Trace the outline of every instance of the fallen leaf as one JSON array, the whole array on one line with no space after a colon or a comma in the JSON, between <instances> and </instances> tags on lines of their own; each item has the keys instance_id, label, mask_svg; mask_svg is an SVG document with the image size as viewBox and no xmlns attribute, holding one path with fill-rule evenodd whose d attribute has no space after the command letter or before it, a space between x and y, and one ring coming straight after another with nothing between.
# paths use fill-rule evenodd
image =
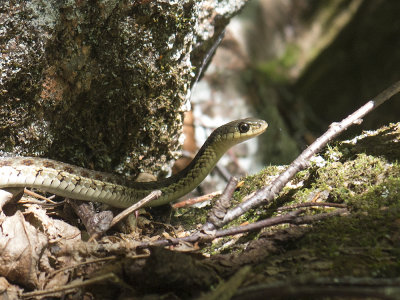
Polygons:
<instances>
[{"instance_id":1,"label":"fallen leaf","mask_svg":"<svg viewBox=\"0 0 400 300\"><path fill-rule=\"evenodd\" d=\"M0 275L6 277L8 281L15 282L29 288L33 288L38 286L38 264L41 253L48 243L46 236L25 220L21 212L17 211L13 216L3 218L0 227Z\"/></svg>"}]
</instances>

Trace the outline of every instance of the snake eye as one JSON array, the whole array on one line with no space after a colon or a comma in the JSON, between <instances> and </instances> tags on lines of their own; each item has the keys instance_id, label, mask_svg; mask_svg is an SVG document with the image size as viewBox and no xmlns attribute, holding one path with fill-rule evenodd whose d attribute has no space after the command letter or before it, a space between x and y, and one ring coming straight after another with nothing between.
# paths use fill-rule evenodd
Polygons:
<instances>
[{"instance_id":1,"label":"snake eye","mask_svg":"<svg viewBox=\"0 0 400 300\"><path fill-rule=\"evenodd\" d=\"M240 123L238 126L238 130L239 128L240 133L245 133L249 131L250 127L251 126L247 123L243 122L244 123Z\"/></svg>"}]
</instances>

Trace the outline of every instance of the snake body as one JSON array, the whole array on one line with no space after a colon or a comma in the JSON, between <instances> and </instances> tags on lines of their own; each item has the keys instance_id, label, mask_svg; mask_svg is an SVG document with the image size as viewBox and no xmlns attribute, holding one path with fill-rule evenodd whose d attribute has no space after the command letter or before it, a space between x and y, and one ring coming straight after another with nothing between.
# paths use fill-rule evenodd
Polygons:
<instances>
[{"instance_id":1,"label":"snake body","mask_svg":"<svg viewBox=\"0 0 400 300\"><path fill-rule=\"evenodd\" d=\"M197 187L212 169L223 154L232 146L263 133L268 126L265 121L252 118L248 118L230 122L213 131L190 164L180 172L168 178L152 182L126 182L117 176L86 169L48 159L29 157L6 157L0 158L0 188L15 187L28 187L35 188L61 196L79 200L94 201L105 203L115 207L123 208L131 206L154 190L161 190L162 194L159 198L150 202L147 206L156 206L165 204L177 199Z\"/></svg>"}]
</instances>

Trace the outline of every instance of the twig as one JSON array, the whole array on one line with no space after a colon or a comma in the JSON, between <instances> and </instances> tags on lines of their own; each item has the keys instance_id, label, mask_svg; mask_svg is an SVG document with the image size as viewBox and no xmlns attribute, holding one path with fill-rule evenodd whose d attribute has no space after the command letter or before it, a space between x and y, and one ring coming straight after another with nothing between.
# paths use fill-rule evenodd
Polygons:
<instances>
[{"instance_id":1,"label":"twig","mask_svg":"<svg viewBox=\"0 0 400 300\"><path fill-rule=\"evenodd\" d=\"M372 288L353 286L354 287L340 286L319 286L310 284L305 286L274 286L276 287L262 286L250 287L239 291L232 299L234 300L239 299L243 299L244 295L248 299L258 299L266 295L270 297L278 297L281 299L291 298L290 299L302 298L306 299L310 297L313 299L330 298L335 298L339 297L347 299L364 299L366 298L392 300L396 300L400 299L396 295L400 292L400 288L398 286L394 286L391 288Z\"/></svg>"},{"instance_id":2,"label":"twig","mask_svg":"<svg viewBox=\"0 0 400 300\"><path fill-rule=\"evenodd\" d=\"M157 190L153 191L147 196L141 200L137 202L114 217L110 225L110 227L112 227L119 222L124 218L140 208L149 202L160 197L162 192L160 190Z\"/></svg>"},{"instance_id":3,"label":"twig","mask_svg":"<svg viewBox=\"0 0 400 300\"><path fill-rule=\"evenodd\" d=\"M216 191L208 194L193 198L192 198L175 203L171 206L175 209L180 208L202 202L212 199L213 197L221 195L221 193L220 191Z\"/></svg>"},{"instance_id":4,"label":"twig","mask_svg":"<svg viewBox=\"0 0 400 300\"><path fill-rule=\"evenodd\" d=\"M49 203L54 205L58 205L60 203L51 200L50 198L46 197L43 196L39 194L25 188L24 191L24 193L33 197L44 200Z\"/></svg>"},{"instance_id":5,"label":"twig","mask_svg":"<svg viewBox=\"0 0 400 300\"><path fill-rule=\"evenodd\" d=\"M76 263L78 264L71 265L58 269L55 270L46 276L49 278L53 277L56 274L67 270L76 269L80 267L85 265L98 263L117 259L117 256L111 255L113 256L104 257L95 259L91 259L87 261ZM148 256L147 254L146 258Z\"/></svg>"},{"instance_id":6,"label":"twig","mask_svg":"<svg viewBox=\"0 0 400 300\"><path fill-rule=\"evenodd\" d=\"M328 131L327 131L313 143L283 172L269 185L258 190L251 198L228 211L222 223L226 224L240 216L249 210L262 204L266 204L274 199L288 182L294 177L296 173L304 169L308 164L308 160L315 154L324 148L327 143L340 134L352 125L360 123L361 118L396 94L400 92L400 80L376 96L374 100L369 101L356 111L338 123L332 123ZM211 223L207 223L204 227L208 230L212 230L216 227Z\"/></svg>"},{"instance_id":7,"label":"twig","mask_svg":"<svg viewBox=\"0 0 400 300\"><path fill-rule=\"evenodd\" d=\"M295 285L313 283L322 286L330 285L333 286L354 286L377 287L386 287L395 286L400 288L400 277L383 278L365 277L354 277L350 276L340 277L335 277L333 281L332 278L326 277L318 277L316 278L312 276L308 276L304 277L301 277L292 281Z\"/></svg>"},{"instance_id":8,"label":"twig","mask_svg":"<svg viewBox=\"0 0 400 300\"><path fill-rule=\"evenodd\" d=\"M220 228L219 223L220 225L225 215L228 208L230 207L231 203L231 199L234 192L238 183L238 181L235 177L231 177L223 192L219 198L218 198L209 214L208 218L208 222L212 223L216 228Z\"/></svg>"},{"instance_id":9,"label":"twig","mask_svg":"<svg viewBox=\"0 0 400 300\"><path fill-rule=\"evenodd\" d=\"M129 207L110 220L110 221L107 228L105 227L104 226L105 230L101 232L96 232L92 235L88 241L89 242L91 242L95 240L100 237L101 233L102 234L119 222L126 217L132 213L136 211L147 203L157 198L161 195L161 191L157 190L156 190L152 192L147 196Z\"/></svg>"},{"instance_id":10,"label":"twig","mask_svg":"<svg viewBox=\"0 0 400 300\"><path fill-rule=\"evenodd\" d=\"M76 269L82 266L84 266L90 264L94 264L103 262L107 261L116 260L118 257L114 255L111 256L110 256L94 259L90 259L86 261L71 265L58 269L57 269L50 273L47 277L50 278L54 276L56 274L67 270ZM149 257L150 253L145 253L147 254L140 254L132 256L130 256L130 259L136 259L145 258Z\"/></svg>"},{"instance_id":11,"label":"twig","mask_svg":"<svg viewBox=\"0 0 400 300\"><path fill-rule=\"evenodd\" d=\"M228 182L232 176L232 175L227 169L227 168L219 164L218 163L215 167L215 171L220 175L225 182Z\"/></svg>"},{"instance_id":12,"label":"twig","mask_svg":"<svg viewBox=\"0 0 400 300\"><path fill-rule=\"evenodd\" d=\"M147 248L153 246L165 246L176 245L182 242L190 242L192 243L201 241L203 242L212 241L213 239L225 236L234 235L277 225L282 224L307 224L327 218L347 213L347 209L339 209L333 212L317 214L318 215L304 216L299 216L304 210L297 210L284 215L270 218L250 224L230 228L221 230L202 232L198 232L189 236L181 238L174 238L142 243L137 246L138 249Z\"/></svg>"},{"instance_id":13,"label":"twig","mask_svg":"<svg viewBox=\"0 0 400 300\"><path fill-rule=\"evenodd\" d=\"M109 281L117 283L127 288L132 289L131 287L125 284L113 273L109 273L107 274L98 276L94 278L89 279L85 281L73 282L69 284L45 290L42 290L24 293L20 294L21 298L31 298L40 296L49 295L74 289L79 288L93 284L100 283L108 280Z\"/></svg>"},{"instance_id":14,"label":"twig","mask_svg":"<svg viewBox=\"0 0 400 300\"><path fill-rule=\"evenodd\" d=\"M355 297L385 299L399 299L400 289L400 278L372 278L338 277L332 278L322 277L302 277L290 281L268 284L262 284L246 287L239 290L232 299L242 299L243 295L249 298L258 298L257 295L268 295L272 297L276 296L282 298L297 298L306 296L314 298L318 295L318 298L330 296L336 297L340 296L345 297Z\"/></svg>"},{"instance_id":15,"label":"twig","mask_svg":"<svg viewBox=\"0 0 400 300\"><path fill-rule=\"evenodd\" d=\"M306 203L302 203L286 206L280 207L276 210L279 211L284 211L301 208L306 207L317 207L315 206L322 207L329 207L344 208L348 207L344 204L337 203L323 202L304 202Z\"/></svg>"},{"instance_id":16,"label":"twig","mask_svg":"<svg viewBox=\"0 0 400 300\"><path fill-rule=\"evenodd\" d=\"M66 202L64 200L59 202L54 203L56 204L49 203L45 200L29 199L25 199L23 198L19 200L18 203L23 204L36 204L42 206L40 207L49 208L54 208L59 206L63 206Z\"/></svg>"},{"instance_id":17,"label":"twig","mask_svg":"<svg viewBox=\"0 0 400 300\"><path fill-rule=\"evenodd\" d=\"M295 219L291 222L289 223L298 225L303 224L308 224L312 223L328 218L339 215L344 215L348 214L348 210L345 208L341 209L338 209L334 211L328 213L324 213L313 215L308 215L300 216Z\"/></svg>"}]
</instances>

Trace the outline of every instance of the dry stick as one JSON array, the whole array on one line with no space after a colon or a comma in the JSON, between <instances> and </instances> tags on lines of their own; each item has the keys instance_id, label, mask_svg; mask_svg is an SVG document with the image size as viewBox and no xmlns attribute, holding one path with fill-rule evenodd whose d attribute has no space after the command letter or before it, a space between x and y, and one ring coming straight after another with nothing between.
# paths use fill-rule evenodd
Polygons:
<instances>
[{"instance_id":1,"label":"dry stick","mask_svg":"<svg viewBox=\"0 0 400 300\"><path fill-rule=\"evenodd\" d=\"M88 265L90 264L94 264L98 263L112 260L116 260L119 256L111 255L113 256L101 257L103 258L92 259L82 262L81 262L58 269L57 269L53 271L48 275L47 274L47 278L52 278L55 274L68 270L76 269L82 266ZM129 256L131 260L132 259L136 259L145 258L149 257L150 253L145 253L147 254L138 254L133 256Z\"/></svg>"},{"instance_id":2,"label":"dry stick","mask_svg":"<svg viewBox=\"0 0 400 300\"><path fill-rule=\"evenodd\" d=\"M153 191L147 196L126 209L116 216L113 219L110 225L110 229L112 227L119 222L124 218L140 208L149 202L160 197L162 192L160 190L157 190Z\"/></svg>"},{"instance_id":3,"label":"dry stick","mask_svg":"<svg viewBox=\"0 0 400 300\"><path fill-rule=\"evenodd\" d=\"M349 211L345 208L341 208L343 209L338 209L334 211L328 213L324 213L313 215L306 215L300 216L295 219L291 222L289 223L297 225L304 224L309 224L331 217L340 215L340 216L344 215L348 215Z\"/></svg>"},{"instance_id":4,"label":"dry stick","mask_svg":"<svg viewBox=\"0 0 400 300\"><path fill-rule=\"evenodd\" d=\"M208 220L206 224L209 222L213 224L216 228L220 228L219 224L221 223L226 213L226 212L231 205L231 200L238 183L238 181L235 177L231 177L223 192L219 198L218 198L209 214L208 215Z\"/></svg>"},{"instance_id":5,"label":"dry stick","mask_svg":"<svg viewBox=\"0 0 400 300\"><path fill-rule=\"evenodd\" d=\"M53 271L49 274L48 273L47 278L50 278L54 276L55 274L68 270L76 269L80 267L81 266L85 266L85 265L98 263L106 261L115 260L117 259L117 256L113 255L111 256L94 259L88 260L89 261L80 262L76 264L67 266ZM144 256L146 257L150 256L148 255Z\"/></svg>"},{"instance_id":6,"label":"dry stick","mask_svg":"<svg viewBox=\"0 0 400 300\"><path fill-rule=\"evenodd\" d=\"M241 299L244 297L247 299L262 299L266 294L271 298L279 297L279 299L298 299L296 298L308 299L335 298L340 297L340 299L366 299L397 300L399 299L398 294L399 290L397 286L386 288L376 287L372 288L359 286L320 286L311 284L304 286L284 286L270 287L261 285L253 287L249 287L238 291L231 299Z\"/></svg>"},{"instance_id":7,"label":"dry stick","mask_svg":"<svg viewBox=\"0 0 400 300\"><path fill-rule=\"evenodd\" d=\"M298 172L304 169L308 164L310 157L320 151L327 143L340 134L353 124L359 124L361 119L362 118L371 111L383 103L394 95L400 92L400 80L376 96L375 99L369 101L364 105L339 123L332 123L328 131L327 131L313 143L283 172L269 185L257 191L254 196L227 212L222 224L226 224L240 216L249 210L263 204L265 204L274 199L287 183ZM206 223L203 228L207 230L212 230L216 227L211 223Z\"/></svg>"},{"instance_id":8,"label":"dry stick","mask_svg":"<svg viewBox=\"0 0 400 300\"><path fill-rule=\"evenodd\" d=\"M203 202L210 200L216 196L217 196L221 195L221 191L217 191L208 194L193 198L192 198L175 203L171 205L174 209L180 208L198 203Z\"/></svg>"},{"instance_id":9,"label":"dry stick","mask_svg":"<svg viewBox=\"0 0 400 300\"><path fill-rule=\"evenodd\" d=\"M284 282L254 285L242 288L238 290L233 299L241 299L244 295L248 298L257 298L258 295L267 295L271 297L277 296L281 298L297 298L307 296L307 298L319 296L319 298L331 295L336 297L340 296L349 298L349 296L360 298L369 298L371 297L379 299L399 299L400 286L400 282L399 278L373 278L363 277L359 278L351 277L334 277L336 278L307 276Z\"/></svg>"},{"instance_id":10,"label":"dry stick","mask_svg":"<svg viewBox=\"0 0 400 300\"><path fill-rule=\"evenodd\" d=\"M307 224L327 218L339 215L347 214L347 209L339 209L332 212L308 216L298 216L305 211L303 210L296 210L284 215L270 218L249 224L216 231L212 231L205 233L199 232L189 236L181 238L177 238L165 239L152 242L145 242L138 245L137 248L141 249L153 246L163 246L176 245L182 242L188 242L192 243L200 241L204 242L211 241L216 238L244 233L254 230L256 230L281 224Z\"/></svg>"},{"instance_id":11,"label":"dry stick","mask_svg":"<svg viewBox=\"0 0 400 300\"><path fill-rule=\"evenodd\" d=\"M25 188L24 191L25 194L41 199L46 201L51 204L58 205L59 203L54 201L47 197L45 197L32 191Z\"/></svg>"},{"instance_id":12,"label":"dry stick","mask_svg":"<svg viewBox=\"0 0 400 300\"><path fill-rule=\"evenodd\" d=\"M156 191L153 191L148 195L144 198L127 208L120 213L112 219L108 226L107 230L109 229L126 217L135 211L136 211L149 202L153 200L158 198L163 193L159 190L154 190ZM105 232L106 231L102 232L97 232L93 233L88 241L89 242L91 242L97 239L100 235L100 234Z\"/></svg>"},{"instance_id":13,"label":"dry stick","mask_svg":"<svg viewBox=\"0 0 400 300\"><path fill-rule=\"evenodd\" d=\"M334 203L328 202L304 202L306 203L301 203L292 205L284 206L278 208L277 211L283 211L301 208L306 207L330 207L345 208L348 206L345 204Z\"/></svg>"},{"instance_id":14,"label":"dry stick","mask_svg":"<svg viewBox=\"0 0 400 300\"><path fill-rule=\"evenodd\" d=\"M61 286L44 290L38 290L31 292L21 293L19 296L22 298L30 298L42 296L46 295L50 295L71 290L72 290L93 284L102 283L105 281L109 281L117 283L124 286L126 288L133 290L130 286L125 284L113 273L109 273L102 275L83 281L77 282L73 282L66 285Z\"/></svg>"}]
</instances>

